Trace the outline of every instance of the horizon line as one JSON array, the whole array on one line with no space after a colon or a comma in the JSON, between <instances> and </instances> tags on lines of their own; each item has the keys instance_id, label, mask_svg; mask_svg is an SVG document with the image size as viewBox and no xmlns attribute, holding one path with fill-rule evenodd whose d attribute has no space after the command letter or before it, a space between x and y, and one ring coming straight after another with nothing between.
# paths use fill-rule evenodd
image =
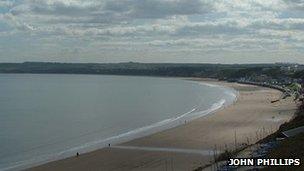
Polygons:
<instances>
[{"instance_id":1,"label":"horizon line","mask_svg":"<svg viewBox=\"0 0 304 171\"><path fill-rule=\"evenodd\" d=\"M207 63L199 62L195 63L191 62L187 63L188 62L138 62L134 61L122 62L65 62L47 61L25 61L23 62L0 62L0 64L16 64L35 63L41 63L60 64L129 64L133 63L136 64L200 64L219 65L264 65L262 64L267 65L267 64L278 65L304 65L304 63L286 62L265 62L247 63L211 63L205 62Z\"/></svg>"}]
</instances>

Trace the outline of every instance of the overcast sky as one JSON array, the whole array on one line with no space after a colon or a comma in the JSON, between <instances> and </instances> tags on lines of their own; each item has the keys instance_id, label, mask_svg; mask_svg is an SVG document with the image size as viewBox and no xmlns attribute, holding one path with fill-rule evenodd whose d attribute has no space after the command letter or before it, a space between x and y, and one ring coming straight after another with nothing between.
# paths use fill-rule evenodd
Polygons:
<instances>
[{"instance_id":1,"label":"overcast sky","mask_svg":"<svg viewBox=\"0 0 304 171\"><path fill-rule=\"evenodd\" d=\"M129 61L146 62L189 62L212 63L235 63L290 62L304 63L304 0L0 0L0 62L46 61L69 62L125 62Z\"/></svg>"}]
</instances>

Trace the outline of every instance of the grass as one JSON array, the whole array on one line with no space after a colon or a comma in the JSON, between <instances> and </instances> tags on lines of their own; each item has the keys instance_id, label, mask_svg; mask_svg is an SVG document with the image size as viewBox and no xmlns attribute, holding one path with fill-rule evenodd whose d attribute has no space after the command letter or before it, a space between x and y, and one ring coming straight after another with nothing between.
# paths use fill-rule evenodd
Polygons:
<instances>
[{"instance_id":1,"label":"grass","mask_svg":"<svg viewBox=\"0 0 304 171\"><path fill-rule=\"evenodd\" d=\"M300 158L301 162L301 166L273 166L262 169L264 171L292 171L304 171L304 133L302 133L302 134L282 140L277 147L273 149L268 153L267 158ZM304 126L304 103L299 107L299 111L296 113L294 118L290 121L285 123L280 126L279 130L263 139L258 142L259 143L266 143L272 141L273 141L284 131L302 126ZM217 157L216 161L221 161L236 155L237 153L241 151L241 149L234 151L225 151L227 152L221 154ZM200 171L204 169L206 167L210 166L209 164L208 166L196 168L195 171Z\"/></svg>"},{"instance_id":2,"label":"grass","mask_svg":"<svg viewBox=\"0 0 304 171\"><path fill-rule=\"evenodd\" d=\"M194 171L201 171L206 168L211 166L211 165L215 164L215 162L226 161L229 159L234 157L235 156L240 152L247 148L250 145L246 145L242 146L234 150L224 150L226 151L218 155L215 159L215 160L216 161L211 163L203 166L197 167L199 168L194 169Z\"/></svg>"},{"instance_id":3,"label":"grass","mask_svg":"<svg viewBox=\"0 0 304 171\"><path fill-rule=\"evenodd\" d=\"M304 170L304 163L303 165L304 159L304 133L303 133L293 137L291 137L282 141L277 148L272 149L267 156L267 158L300 158L302 164L299 166L274 166L265 168L262 170L269 171L267 170L274 171L285 170L300 171Z\"/></svg>"},{"instance_id":4,"label":"grass","mask_svg":"<svg viewBox=\"0 0 304 171\"><path fill-rule=\"evenodd\" d=\"M281 132L285 131L302 126L304 126L304 111L300 112L301 111L297 112L294 118L290 121L285 123L280 126L279 130L263 139L259 141L259 143L263 143L275 140L275 138L279 136L281 133ZM304 145L304 142L303 143Z\"/></svg>"},{"instance_id":5,"label":"grass","mask_svg":"<svg viewBox=\"0 0 304 171\"><path fill-rule=\"evenodd\" d=\"M274 166L265 168L262 170L279 171L290 170L297 171L304 170L304 163L303 165L304 159L304 133L297 135L293 137L287 138L281 141L277 147L271 150L267 156L267 158L300 158L302 164L299 166ZM273 140L283 131L289 130L297 127L304 126L304 114L303 105L302 103L302 107L298 108L301 110L297 112L296 117L289 122L282 125L281 125L279 130L275 133L269 136L262 140L260 141L263 142L267 142Z\"/></svg>"}]
</instances>

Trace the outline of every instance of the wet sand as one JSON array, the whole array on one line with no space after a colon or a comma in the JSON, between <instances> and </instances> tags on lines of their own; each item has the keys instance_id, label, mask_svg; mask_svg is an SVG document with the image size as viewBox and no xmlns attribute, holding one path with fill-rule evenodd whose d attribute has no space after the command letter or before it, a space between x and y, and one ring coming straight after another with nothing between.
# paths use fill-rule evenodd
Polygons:
<instances>
[{"instance_id":1,"label":"wet sand","mask_svg":"<svg viewBox=\"0 0 304 171\"><path fill-rule=\"evenodd\" d=\"M232 149L244 143L252 143L275 131L283 123L291 119L296 109L296 105L293 103L291 97L276 103L271 103L272 100L278 99L281 95L279 91L267 88L241 84L212 81L209 80L208 83L217 84L234 88L239 92L238 100L232 105L221 109L214 113L192 121L180 126L114 146L109 147L66 159L48 163L40 166L28 169L34 171L63 171L98 170L104 171L113 170L192 170L202 165L208 164L213 158L214 149L221 151L227 148Z\"/></svg>"}]
</instances>

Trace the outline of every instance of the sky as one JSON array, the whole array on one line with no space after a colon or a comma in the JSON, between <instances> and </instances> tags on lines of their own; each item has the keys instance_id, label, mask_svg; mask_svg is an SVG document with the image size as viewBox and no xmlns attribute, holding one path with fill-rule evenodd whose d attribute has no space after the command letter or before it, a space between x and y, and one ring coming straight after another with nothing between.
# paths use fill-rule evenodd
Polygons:
<instances>
[{"instance_id":1,"label":"sky","mask_svg":"<svg viewBox=\"0 0 304 171\"><path fill-rule=\"evenodd\" d=\"M0 62L16 62L33 61L56 62L96 62L100 63L117 62L147 62L226 63L272 63L277 62L304 63L304 0L0 0Z\"/></svg>"}]
</instances>

